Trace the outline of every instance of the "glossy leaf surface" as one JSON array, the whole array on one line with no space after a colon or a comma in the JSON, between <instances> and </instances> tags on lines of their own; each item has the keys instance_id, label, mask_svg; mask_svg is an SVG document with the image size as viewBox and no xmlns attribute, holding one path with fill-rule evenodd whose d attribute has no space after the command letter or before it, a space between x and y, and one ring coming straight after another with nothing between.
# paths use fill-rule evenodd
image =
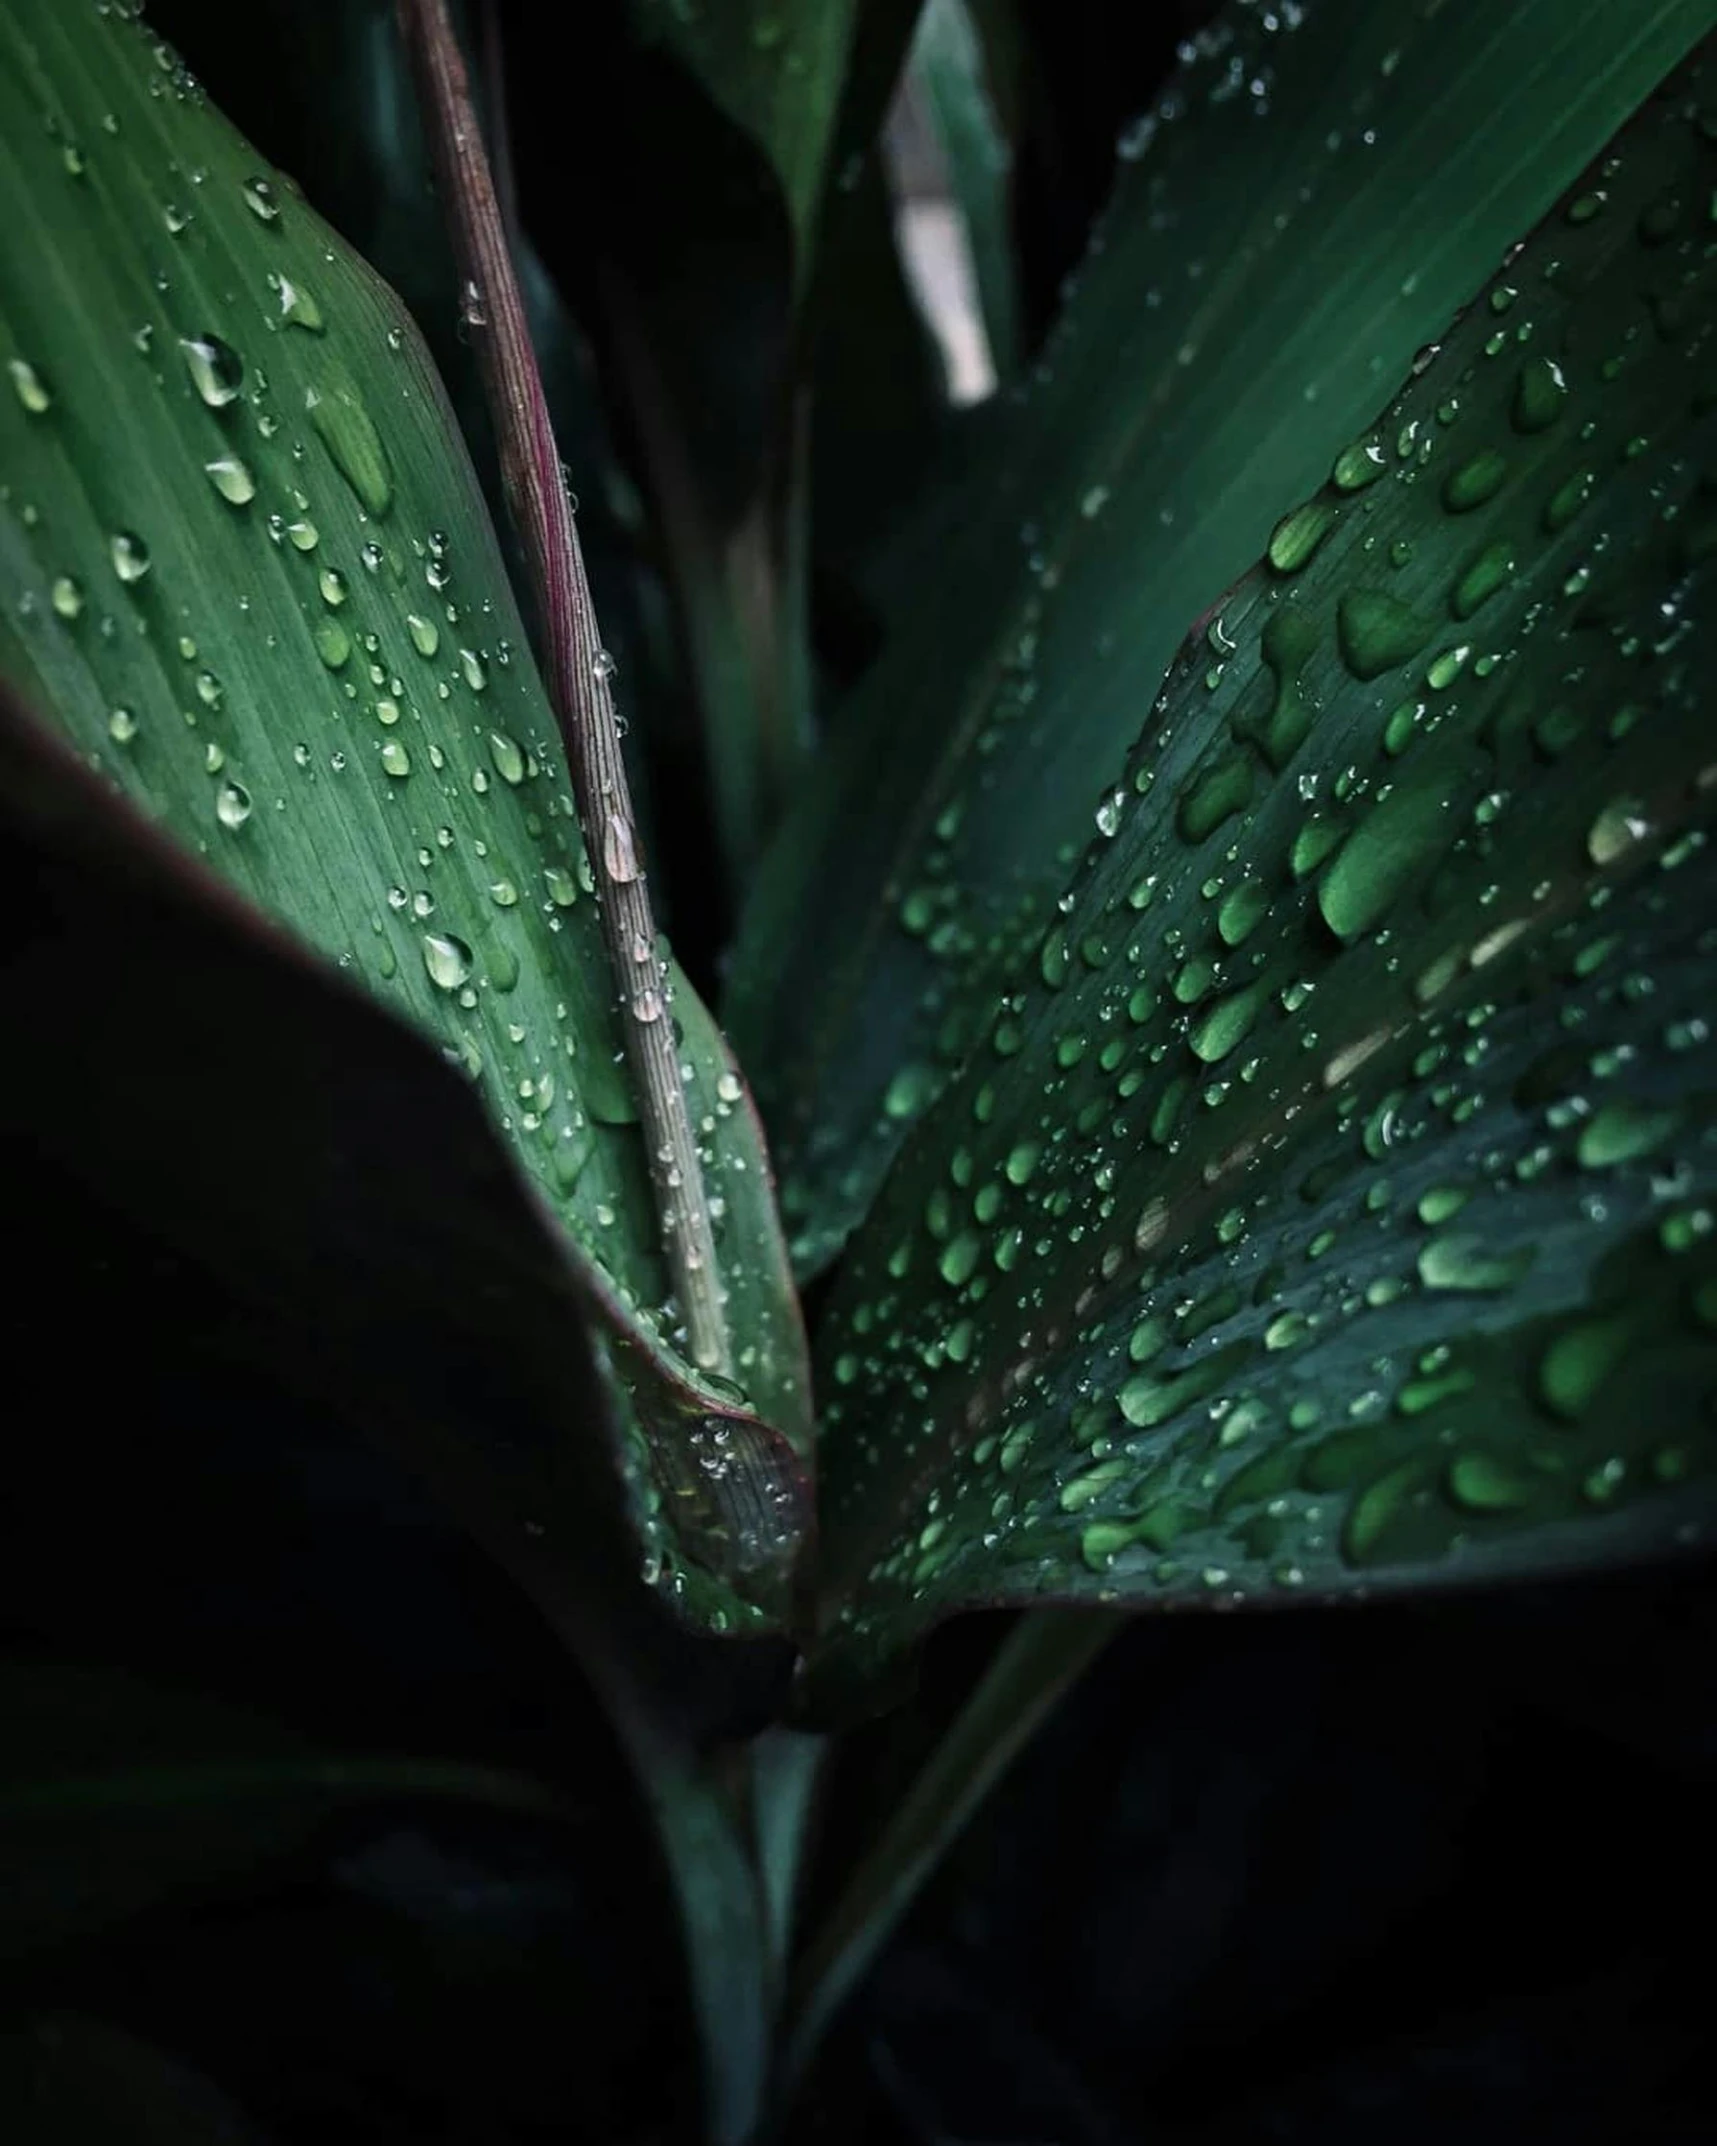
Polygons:
<instances>
[{"instance_id":1,"label":"glossy leaf surface","mask_svg":"<svg viewBox=\"0 0 1717 2146\"><path fill-rule=\"evenodd\" d=\"M1714 271L1706 210L1717 173L1707 76L1689 68L1648 105L1298 510L1178 659L1124 771L1096 801L1085 857L966 1069L913 1135L848 1258L820 1340L830 1419L824 1449L831 1659L882 1656L957 1605L1048 1596L1150 1605L1294 1599L1548 1570L1695 1541L1709 1511L1717 1334L1716 1146L1709 1009L1717 962L1710 818L1717 784L1704 696L1712 655Z\"/></svg>"},{"instance_id":2,"label":"glossy leaf surface","mask_svg":"<svg viewBox=\"0 0 1717 2146\"><path fill-rule=\"evenodd\" d=\"M1121 761L1185 629L1261 548L1278 514L1306 492L1502 256L1714 18L1706 0L1618 8L1611 0L1461 0L1413 11L1350 0L1296 9L1238 5L1223 12L1161 103L1122 138L1119 186L1061 322L1003 439L959 498L901 631L855 696L823 769L768 858L735 959L730 1012L783 1162L785 1210L802 1270L824 1263L862 1212L905 1130L983 1026L1001 980L1043 921L1085 836L1092 783Z\"/></svg>"},{"instance_id":3,"label":"glossy leaf surface","mask_svg":"<svg viewBox=\"0 0 1717 2146\"><path fill-rule=\"evenodd\" d=\"M0 168L14 228L0 271L0 334L8 376L0 403L0 665L120 789L225 880L438 1043L469 1077L543 1199L565 1222L586 1295L625 1355L668 1523L659 1565L667 1584L676 1534L704 1539L689 1555L749 1587L790 1560L802 1490L787 1446L804 1438L807 1406L797 1320L779 1253L766 1163L740 1080L709 1018L671 969L663 980L720 1214L718 1245L747 1402L696 1379L679 1358L592 891L555 730L465 457L418 336L391 296L217 116L171 52L132 22L14 0L0 16ZM696 1458L723 1423L723 1451ZM750 1455L735 1477L728 1438Z\"/></svg>"}]
</instances>

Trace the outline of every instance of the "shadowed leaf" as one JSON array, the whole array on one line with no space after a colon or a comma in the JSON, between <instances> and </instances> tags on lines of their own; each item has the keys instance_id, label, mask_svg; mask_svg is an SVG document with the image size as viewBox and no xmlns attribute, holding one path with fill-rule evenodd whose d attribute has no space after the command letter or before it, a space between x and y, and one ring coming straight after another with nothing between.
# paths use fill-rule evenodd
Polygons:
<instances>
[{"instance_id":1,"label":"shadowed leaf","mask_svg":"<svg viewBox=\"0 0 1717 2146\"><path fill-rule=\"evenodd\" d=\"M1188 624L1260 550L1283 507L1318 483L1411 360L1714 17L1705 0L1617 8L1610 0L1454 0L1432 11L1328 0L1301 10L1229 7L1153 111L1123 138L1117 195L1023 404L944 524L949 536L925 562L914 611L847 709L843 730L766 862L734 962L730 1012L784 1164L783 1203L802 1270L824 1263L863 1210L907 1127L980 1031L1000 982L1041 925L1086 834L1092 780L1122 757Z\"/></svg>"},{"instance_id":2,"label":"shadowed leaf","mask_svg":"<svg viewBox=\"0 0 1717 2146\"><path fill-rule=\"evenodd\" d=\"M1704 223L1717 157L1703 114L1707 77L1692 65L1646 106L1303 507L1180 655L1030 964L1014 974L970 1063L909 1140L850 1254L822 1329L829 1667L888 1654L955 1606L1046 1596L1146 1605L1281 1600L1460 1582L1630 1556L1697 1539L1710 1509L1717 1332L1717 1090L1708 1013L1717 961L1709 823L1717 786L1703 696L1712 658L1714 274Z\"/></svg>"},{"instance_id":3,"label":"shadowed leaf","mask_svg":"<svg viewBox=\"0 0 1717 2146\"><path fill-rule=\"evenodd\" d=\"M0 2120L9 2136L37 2146L81 2146L97 2138L110 2146L265 2146L264 2136L216 2084L150 2043L106 2021L71 2013L32 2013L0 2037Z\"/></svg>"},{"instance_id":4,"label":"shadowed leaf","mask_svg":"<svg viewBox=\"0 0 1717 2146\"><path fill-rule=\"evenodd\" d=\"M717 1243L745 1397L699 1380L680 1359L592 891L553 724L464 455L417 335L390 295L216 115L170 51L129 21L12 0L0 13L0 174L14 222L0 271L0 338L9 377L0 405L0 662L95 766L222 877L431 1038L469 1077L543 1199L566 1224L583 1292L611 1334L642 1425L652 1569L671 1593L688 1562L778 1606L805 1491L788 1446L804 1440L808 1407L797 1319L778 1250L767 1167L740 1080L709 1018L671 968L662 979L722 1215Z\"/></svg>"}]
</instances>

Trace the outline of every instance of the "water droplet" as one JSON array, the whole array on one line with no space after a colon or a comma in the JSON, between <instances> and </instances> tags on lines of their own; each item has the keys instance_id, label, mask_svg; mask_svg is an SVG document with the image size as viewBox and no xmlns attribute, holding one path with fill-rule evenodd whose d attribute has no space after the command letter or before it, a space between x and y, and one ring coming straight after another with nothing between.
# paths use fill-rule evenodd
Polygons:
<instances>
[{"instance_id":1,"label":"water droplet","mask_svg":"<svg viewBox=\"0 0 1717 2146\"><path fill-rule=\"evenodd\" d=\"M1579 1163L1586 1168L1613 1168L1655 1151L1679 1127L1682 1112L1676 1107L1650 1107L1617 1100L1605 1103L1581 1129L1576 1151Z\"/></svg>"},{"instance_id":2,"label":"water droplet","mask_svg":"<svg viewBox=\"0 0 1717 2146\"><path fill-rule=\"evenodd\" d=\"M138 734L139 726L132 710L124 706L119 706L112 711L108 720L108 733L117 744L126 745L133 741Z\"/></svg>"},{"instance_id":3,"label":"water droplet","mask_svg":"<svg viewBox=\"0 0 1717 2146\"><path fill-rule=\"evenodd\" d=\"M1195 1055L1204 1063L1214 1063L1229 1055L1250 1031L1264 993L1264 985L1254 984L1215 1002L1193 1027L1188 1040Z\"/></svg>"},{"instance_id":4,"label":"water droplet","mask_svg":"<svg viewBox=\"0 0 1717 2146\"><path fill-rule=\"evenodd\" d=\"M252 801L249 793L242 784L230 779L222 784L216 795L215 809L217 818L221 824L230 830L238 830L251 817Z\"/></svg>"},{"instance_id":5,"label":"water droplet","mask_svg":"<svg viewBox=\"0 0 1717 2146\"><path fill-rule=\"evenodd\" d=\"M527 773L525 757L518 743L507 734L499 731L491 731L488 735L489 754L496 771L505 782L515 787L523 782Z\"/></svg>"},{"instance_id":6,"label":"water droplet","mask_svg":"<svg viewBox=\"0 0 1717 2146\"><path fill-rule=\"evenodd\" d=\"M1339 511L1335 504L1326 500L1312 500L1292 511L1277 524L1268 544L1266 557L1272 568L1284 575L1296 574L1307 564L1334 525Z\"/></svg>"},{"instance_id":7,"label":"water droplet","mask_svg":"<svg viewBox=\"0 0 1717 2146\"><path fill-rule=\"evenodd\" d=\"M52 400L50 392L43 378L33 365L21 358L13 358L8 361L8 369L18 401L26 412L34 416L44 415L50 408Z\"/></svg>"},{"instance_id":8,"label":"water droplet","mask_svg":"<svg viewBox=\"0 0 1717 2146\"><path fill-rule=\"evenodd\" d=\"M395 738L389 738L381 745L378 757L384 772L394 779L403 779L411 773L411 764L407 750L403 743Z\"/></svg>"},{"instance_id":9,"label":"water droplet","mask_svg":"<svg viewBox=\"0 0 1717 2146\"><path fill-rule=\"evenodd\" d=\"M339 670L349 658L351 648L350 638L345 629L337 620L328 619L318 622L313 631L314 642L322 662L331 670Z\"/></svg>"},{"instance_id":10,"label":"water droplet","mask_svg":"<svg viewBox=\"0 0 1717 2146\"><path fill-rule=\"evenodd\" d=\"M458 989L468 981L473 967L473 952L464 941L450 934L431 933L425 935L422 945L424 964L431 981L441 990L450 992Z\"/></svg>"},{"instance_id":11,"label":"water droplet","mask_svg":"<svg viewBox=\"0 0 1717 2146\"><path fill-rule=\"evenodd\" d=\"M1420 1277L1428 1289L1498 1294L1516 1286L1533 1264L1536 1249L1528 1244L1506 1253L1492 1251L1484 1238L1474 1233L1453 1233L1435 1238L1421 1249L1417 1264Z\"/></svg>"},{"instance_id":12,"label":"water droplet","mask_svg":"<svg viewBox=\"0 0 1717 2146\"><path fill-rule=\"evenodd\" d=\"M1482 450L1450 474L1443 487L1442 495L1445 506L1452 512L1469 512L1494 498L1506 480L1508 469L1507 459L1497 450Z\"/></svg>"},{"instance_id":13,"label":"water droplet","mask_svg":"<svg viewBox=\"0 0 1717 2146\"><path fill-rule=\"evenodd\" d=\"M1383 474L1388 462L1383 449L1375 440L1351 443L1339 454L1331 472L1331 481L1340 491L1351 492L1367 487Z\"/></svg>"},{"instance_id":14,"label":"water droplet","mask_svg":"<svg viewBox=\"0 0 1717 2146\"><path fill-rule=\"evenodd\" d=\"M616 660L606 649L598 649L592 659L591 668L593 677L599 680L609 680L616 675L618 667Z\"/></svg>"},{"instance_id":15,"label":"water droplet","mask_svg":"<svg viewBox=\"0 0 1717 2146\"><path fill-rule=\"evenodd\" d=\"M281 275L271 279L282 321L286 324L319 336L323 331L324 323L320 307L312 294L299 283Z\"/></svg>"},{"instance_id":16,"label":"water droplet","mask_svg":"<svg viewBox=\"0 0 1717 2146\"><path fill-rule=\"evenodd\" d=\"M150 570L151 562L149 551L141 538L132 532L119 531L110 538L109 551L114 571L120 581L129 585L141 581Z\"/></svg>"},{"instance_id":17,"label":"water droplet","mask_svg":"<svg viewBox=\"0 0 1717 2146\"><path fill-rule=\"evenodd\" d=\"M312 387L306 390L305 406L312 424L335 465L363 507L378 519L387 515L392 504L391 468L385 446L359 393L354 387L341 385L324 392Z\"/></svg>"},{"instance_id":18,"label":"water droplet","mask_svg":"<svg viewBox=\"0 0 1717 2146\"><path fill-rule=\"evenodd\" d=\"M1349 942L1375 927L1405 887L1429 860L1443 834L1454 834L1446 781L1426 779L1397 786L1349 835L1318 886L1318 906L1325 922L1338 939Z\"/></svg>"},{"instance_id":19,"label":"water droplet","mask_svg":"<svg viewBox=\"0 0 1717 2146\"><path fill-rule=\"evenodd\" d=\"M233 454L220 457L205 464L205 471L218 493L232 505L241 506L251 501L255 495L255 483L251 472L243 460Z\"/></svg>"},{"instance_id":20,"label":"water droplet","mask_svg":"<svg viewBox=\"0 0 1717 2146\"><path fill-rule=\"evenodd\" d=\"M1552 359L1540 356L1528 361L1518 376L1511 413L1512 422L1517 430L1530 434L1545 429L1557 419L1565 405L1568 389L1561 367Z\"/></svg>"},{"instance_id":21,"label":"water droplet","mask_svg":"<svg viewBox=\"0 0 1717 2146\"><path fill-rule=\"evenodd\" d=\"M54 579L50 589L50 599L53 609L60 618L69 622L81 615L85 604L84 591L76 579L69 575L60 575Z\"/></svg>"},{"instance_id":22,"label":"water droplet","mask_svg":"<svg viewBox=\"0 0 1717 2146\"><path fill-rule=\"evenodd\" d=\"M1619 797L1606 804L1592 823L1587 836L1587 852L1593 863L1601 867L1608 866L1645 838L1652 829L1643 801L1634 797Z\"/></svg>"},{"instance_id":23,"label":"water droplet","mask_svg":"<svg viewBox=\"0 0 1717 2146\"><path fill-rule=\"evenodd\" d=\"M1434 625L1386 591L1361 589L1347 592L1337 606L1338 639L1344 663L1355 676L1366 682L1418 655L1434 634Z\"/></svg>"},{"instance_id":24,"label":"water droplet","mask_svg":"<svg viewBox=\"0 0 1717 2146\"><path fill-rule=\"evenodd\" d=\"M1507 539L1497 539L1484 547L1470 560L1460 576L1450 597L1450 607L1455 617L1464 620L1475 612L1513 576L1517 562L1513 543Z\"/></svg>"},{"instance_id":25,"label":"water droplet","mask_svg":"<svg viewBox=\"0 0 1717 2146\"><path fill-rule=\"evenodd\" d=\"M221 408L233 402L239 396L244 370L242 358L232 347L213 334L206 333L195 337L180 338L179 346L194 386L204 403L211 408Z\"/></svg>"},{"instance_id":26,"label":"water droplet","mask_svg":"<svg viewBox=\"0 0 1717 2146\"><path fill-rule=\"evenodd\" d=\"M1584 1320L1553 1338L1540 1361L1538 1381L1540 1396L1551 1413L1569 1422L1580 1420L1600 1388L1621 1361L1632 1337L1634 1322L1628 1315L1620 1314L1608 1317Z\"/></svg>"},{"instance_id":27,"label":"water droplet","mask_svg":"<svg viewBox=\"0 0 1717 2146\"><path fill-rule=\"evenodd\" d=\"M272 185L264 176L253 176L242 182L241 191L246 204L262 222L272 224L278 220L280 213L279 203Z\"/></svg>"},{"instance_id":28,"label":"water droplet","mask_svg":"<svg viewBox=\"0 0 1717 2146\"><path fill-rule=\"evenodd\" d=\"M439 631L434 621L418 614L408 614L406 620L407 629L413 645L419 655L427 659L435 657L439 644Z\"/></svg>"},{"instance_id":29,"label":"water droplet","mask_svg":"<svg viewBox=\"0 0 1717 2146\"><path fill-rule=\"evenodd\" d=\"M547 867L543 874L545 889L551 903L557 908L571 908L577 899L577 886L574 877L560 866Z\"/></svg>"},{"instance_id":30,"label":"water droplet","mask_svg":"<svg viewBox=\"0 0 1717 2146\"><path fill-rule=\"evenodd\" d=\"M610 812L605 819L603 842L603 860L605 873L611 881L622 884L630 883L640 878L640 866L637 854L634 830L629 820L617 813Z\"/></svg>"},{"instance_id":31,"label":"water droplet","mask_svg":"<svg viewBox=\"0 0 1717 2146\"><path fill-rule=\"evenodd\" d=\"M915 1117L928 1103L935 1091L936 1077L933 1067L921 1062L914 1062L899 1069L892 1078L884 1096L884 1112L890 1119L903 1120Z\"/></svg>"},{"instance_id":32,"label":"water droplet","mask_svg":"<svg viewBox=\"0 0 1717 2146\"><path fill-rule=\"evenodd\" d=\"M1514 1511L1530 1502L1531 1481L1518 1470L1494 1455L1478 1452L1458 1454L1449 1465L1445 1482L1451 1500L1467 1510L1479 1513Z\"/></svg>"}]
</instances>

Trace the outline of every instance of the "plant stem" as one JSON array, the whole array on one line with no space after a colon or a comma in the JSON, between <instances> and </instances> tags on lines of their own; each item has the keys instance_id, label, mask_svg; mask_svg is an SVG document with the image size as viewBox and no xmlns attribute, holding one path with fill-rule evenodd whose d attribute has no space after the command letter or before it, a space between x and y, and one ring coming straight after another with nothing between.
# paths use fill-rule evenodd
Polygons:
<instances>
[{"instance_id":1,"label":"plant stem","mask_svg":"<svg viewBox=\"0 0 1717 2146\"><path fill-rule=\"evenodd\" d=\"M831 2019L878 1954L960 1831L1042 1722L1125 1620L1117 1611L1059 1607L1028 1612L1019 1620L903 1800L893 1810L809 1948L796 1977L779 2084L782 2107L800 2084Z\"/></svg>"},{"instance_id":2,"label":"plant stem","mask_svg":"<svg viewBox=\"0 0 1717 2146\"><path fill-rule=\"evenodd\" d=\"M497 436L506 496L533 579L545 647L547 688L561 726L587 853L600 885L599 905L671 1279L693 1361L705 1370L731 1371L731 1355L708 1201L684 1091L638 836L619 745L610 681L613 664L602 649L580 546L467 75L444 0L397 0L399 22L418 74L425 126L432 142L461 281L463 315L478 349Z\"/></svg>"}]
</instances>

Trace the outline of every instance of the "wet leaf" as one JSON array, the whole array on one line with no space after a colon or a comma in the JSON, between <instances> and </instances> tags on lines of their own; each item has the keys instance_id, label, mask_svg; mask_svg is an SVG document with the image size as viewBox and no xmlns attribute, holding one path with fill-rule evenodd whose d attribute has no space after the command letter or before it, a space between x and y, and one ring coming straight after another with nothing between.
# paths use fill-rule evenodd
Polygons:
<instances>
[{"instance_id":1,"label":"wet leaf","mask_svg":"<svg viewBox=\"0 0 1717 2146\"><path fill-rule=\"evenodd\" d=\"M784 1162L784 1207L802 1271L824 1263L862 1212L905 1130L980 1030L1000 981L1040 927L1086 834L1092 779L1123 756L1186 626L1261 549L1282 509L1314 487L1411 361L1713 18L1704 0L1619 10L1604 0L1533 0L1505 8L1470 0L1407 13L1354 0L1297 10L1229 7L1155 109L1122 137L1117 195L1023 403L941 525L949 533L920 574L915 611L851 701L840 735L765 864L734 963L730 1014Z\"/></svg>"},{"instance_id":2,"label":"wet leaf","mask_svg":"<svg viewBox=\"0 0 1717 2146\"><path fill-rule=\"evenodd\" d=\"M670 964L661 974L707 1154L743 1395L699 1380L679 1357L594 903L555 728L464 456L420 340L392 297L209 107L174 55L132 21L14 1L0 15L0 174L14 222L0 277L0 334L9 376L0 404L0 664L125 796L227 882L430 1038L470 1079L536 1190L567 1226L569 1255L633 1385L663 1586L689 1557L744 1591L779 1598L804 1496L789 1447L804 1440L808 1405L795 1310L779 1254L767 1168L743 1087L710 1019Z\"/></svg>"},{"instance_id":3,"label":"wet leaf","mask_svg":"<svg viewBox=\"0 0 1717 2146\"><path fill-rule=\"evenodd\" d=\"M1709 384L1717 295L1705 218L1716 167L1705 74L1691 66L1645 107L1300 509L1182 651L1125 767L1095 801L1084 858L966 1068L911 1136L850 1253L820 1334L829 1634L821 1676L888 1655L956 1606L1047 1597L1144 1605L1247 1603L1451 1584L1627 1557L1699 1540L1710 1515L1717 1360L1717 1088L1708 1015L1717 961L1710 821L1717 785L1702 697L1711 659L1717 405Z\"/></svg>"}]
</instances>

